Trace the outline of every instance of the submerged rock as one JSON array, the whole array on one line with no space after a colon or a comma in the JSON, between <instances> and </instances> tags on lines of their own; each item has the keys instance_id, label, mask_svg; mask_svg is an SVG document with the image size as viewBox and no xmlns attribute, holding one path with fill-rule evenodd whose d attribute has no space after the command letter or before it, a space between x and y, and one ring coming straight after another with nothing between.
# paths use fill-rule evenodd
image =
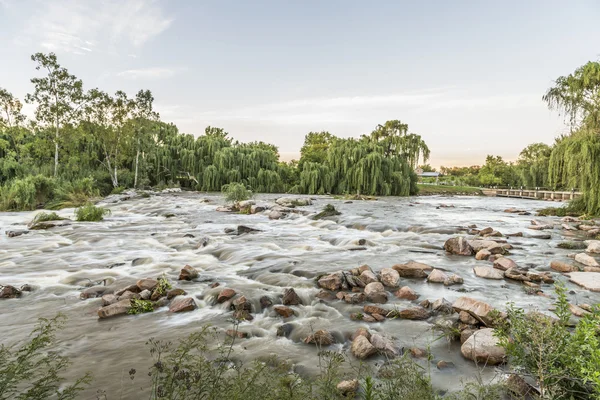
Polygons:
<instances>
[{"instance_id":1,"label":"submerged rock","mask_svg":"<svg viewBox=\"0 0 600 400\"><path fill-rule=\"evenodd\" d=\"M219 294L217 298L217 303L223 303L229 300L235 296L237 292L233 289L229 288L224 288Z\"/></svg>"},{"instance_id":2,"label":"submerged rock","mask_svg":"<svg viewBox=\"0 0 600 400\"><path fill-rule=\"evenodd\" d=\"M275 312L284 318L289 318L293 316L294 316L294 311L290 307L284 306L278 305L280 306L274 306L273 309Z\"/></svg>"},{"instance_id":3,"label":"submerged rock","mask_svg":"<svg viewBox=\"0 0 600 400\"><path fill-rule=\"evenodd\" d=\"M427 272L432 271L433 267L426 264L421 263L413 261L409 261L408 263L404 264L395 264L392 268L398 272L401 277L408 278L425 278L428 276Z\"/></svg>"},{"instance_id":4,"label":"submerged rock","mask_svg":"<svg viewBox=\"0 0 600 400\"><path fill-rule=\"evenodd\" d=\"M171 303L169 307L169 311L173 313L193 311L197 308L197 306L194 299L190 297L185 298L183 297L176 297Z\"/></svg>"},{"instance_id":5,"label":"submerged rock","mask_svg":"<svg viewBox=\"0 0 600 400\"><path fill-rule=\"evenodd\" d=\"M131 300L125 299L101 308L98 311L98 315L100 319L104 319L116 316L121 315L127 314L131 308Z\"/></svg>"},{"instance_id":6,"label":"submerged rock","mask_svg":"<svg viewBox=\"0 0 600 400\"><path fill-rule=\"evenodd\" d=\"M572 272L579 271L579 269L571 264L556 260L552 260L550 265L551 269L555 270L556 271L565 273L566 272Z\"/></svg>"},{"instance_id":7,"label":"submerged rock","mask_svg":"<svg viewBox=\"0 0 600 400\"><path fill-rule=\"evenodd\" d=\"M297 305L302 304L302 301L293 288L289 288L284 291L282 301L284 305Z\"/></svg>"},{"instance_id":8,"label":"submerged rock","mask_svg":"<svg viewBox=\"0 0 600 400\"><path fill-rule=\"evenodd\" d=\"M477 266L473 268L473 270L476 276L487 279L500 280L504 278L504 273L497 269L496 269L489 267L481 266Z\"/></svg>"},{"instance_id":9,"label":"submerged rock","mask_svg":"<svg viewBox=\"0 0 600 400\"><path fill-rule=\"evenodd\" d=\"M8 299L17 298L21 297L22 292L18 289L15 287L10 285L6 285L5 287L4 285L0 291L0 298L4 299Z\"/></svg>"},{"instance_id":10,"label":"submerged rock","mask_svg":"<svg viewBox=\"0 0 600 400\"><path fill-rule=\"evenodd\" d=\"M329 331L325 330L318 330L313 334L309 335L308 337L304 339L304 343L309 344L314 344L322 346L328 346L334 343L335 340L333 336Z\"/></svg>"}]
</instances>

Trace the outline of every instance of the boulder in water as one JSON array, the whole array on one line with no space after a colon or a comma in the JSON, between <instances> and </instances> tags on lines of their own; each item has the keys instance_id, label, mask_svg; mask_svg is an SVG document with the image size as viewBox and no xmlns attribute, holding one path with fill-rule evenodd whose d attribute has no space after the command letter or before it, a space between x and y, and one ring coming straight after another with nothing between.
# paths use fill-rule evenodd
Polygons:
<instances>
[{"instance_id":1,"label":"boulder in water","mask_svg":"<svg viewBox=\"0 0 600 400\"><path fill-rule=\"evenodd\" d=\"M394 292L395 296L401 299L412 300L416 300L419 296L414 290L407 286L405 286Z\"/></svg>"},{"instance_id":2,"label":"boulder in water","mask_svg":"<svg viewBox=\"0 0 600 400\"><path fill-rule=\"evenodd\" d=\"M479 321L484 324L490 326L493 322L490 317L490 313L495 309L487 303L468 297L461 297L454 302L452 306L457 312L464 311L470 314Z\"/></svg>"},{"instance_id":3,"label":"boulder in water","mask_svg":"<svg viewBox=\"0 0 600 400\"><path fill-rule=\"evenodd\" d=\"M502 271L506 271L512 268L517 268L517 264L512 260L506 257L501 257L497 259L493 262L493 267Z\"/></svg>"},{"instance_id":4,"label":"boulder in water","mask_svg":"<svg viewBox=\"0 0 600 400\"><path fill-rule=\"evenodd\" d=\"M408 263L404 264L395 264L392 268L398 272L401 277L408 278L426 278L428 274L426 273L433 270L433 267L429 266L429 265L413 261L409 261Z\"/></svg>"},{"instance_id":5,"label":"boulder in water","mask_svg":"<svg viewBox=\"0 0 600 400\"><path fill-rule=\"evenodd\" d=\"M0 298L3 299L8 299L17 298L21 297L22 292L18 289L16 287L9 285L7 285L2 287L0 291Z\"/></svg>"},{"instance_id":6,"label":"boulder in water","mask_svg":"<svg viewBox=\"0 0 600 400\"><path fill-rule=\"evenodd\" d=\"M173 313L193 311L197 308L197 306L194 299L190 297L185 298L183 297L176 297L171 303L169 307L169 311Z\"/></svg>"},{"instance_id":7,"label":"boulder in water","mask_svg":"<svg viewBox=\"0 0 600 400\"><path fill-rule=\"evenodd\" d=\"M233 289L229 288L224 288L219 294L217 298L217 303L223 303L229 300L235 296L237 292Z\"/></svg>"},{"instance_id":8,"label":"boulder in water","mask_svg":"<svg viewBox=\"0 0 600 400\"><path fill-rule=\"evenodd\" d=\"M585 253L580 253L575 255L575 261L576 261L586 266L591 267L596 267L600 266L600 265L596 259L590 256Z\"/></svg>"},{"instance_id":9,"label":"boulder in water","mask_svg":"<svg viewBox=\"0 0 600 400\"><path fill-rule=\"evenodd\" d=\"M334 338L330 332L326 330L317 330L317 331L305 338L304 342L308 344L314 344L322 346L329 346L335 342Z\"/></svg>"},{"instance_id":10,"label":"boulder in water","mask_svg":"<svg viewBox=\"0 0 600 400\"><path fill-rule=\"evenodd\" d=\"M576 267L568 263L556 260L552 260L550 265L551 269L555 270L556 271L565 273L568 272L575 272L580 270Z\"/></svg>"},{"instance_id":11,"label":"boulder in water","mask_svg":"<svg viewBox=\"0 0 600 400\"><path fill-rule=\"evenodd\" d=\"M282 301L284 305L297 305L302 304L302 301L293 288L289 288L284 291Z\"/></svg>"},{"instance_id":12,"label":"boulder in water","mask_svg":"<svg viewBox=\"0 0 600 400\"><path fill-rule=\"evenodd\" d=\"M101 308L98 311L98 315L100 319L104 319L116 316L121 315L127 314L131 308L131 302L129 299L125 299Z\"/></svg>"},{"instance_id":13,"label":"boulder in water","mask_svg":"<svg viewBox=\"0 0 600 400\"><path fill-rule=\"evenodd\" d=\"M372 345L368 338L362 335L358 335L360 336L356 336L352 342L351 349L353 355L357 358L362 360L367 358L372 355L377 353L377 349Z\"/></svg>"},{"instance_id":14,"label":"boulder in water","mask_svg":"<svg viewBox=\"0 0 600 400\"><path fill-rule=\"evenodd\" d=\"M352 380L348 380L339 382L336 387L336 388L341 395L345 397L352 398L354 397L354 395L358 390L359 386L359 382L356 378Z\"/></svg>"},{"instance_id":15,"label":"boulder in water","mask_svg":"<svg viewBox=\"0 0 600 400\"><path fill-rule=\"evenodd\" d=\"M321 277L318 281L318 285L322 288L329 290L334 291L340 290L342 286L342 272L337 272Z\"/></svg>"},{"instance_id":16,"label":"boulder in water","mask_svg":"<svg viewBox=\"0 0 600 400\"><path fill-rule=\"evenodd\" d=\"M504 273L496 269L490 267L484 266L477 266L473 268L473 270L476 276L487 279L500 280L504 278Z\"/></svg>"},{"instance_id":17,"label":"boulder in water","mask_svg":"<svg viewBox=\"0 0 600 400\"><path fill-rule=\"evenodd\" d=\"M155 279L144 278L146 279L141 279L136 282L136 284L139 289L139 291L148 290L153 291L154 288L158 285L158 281Z\"/></svg>"},{"instance_id":18,"label":"boulder in water","mask_svg":"<svg viewBox=\"0 0 600 400\"><path fill-rule=\"evenodd\" d=\"M447 278L448 280L448 277L444 272L440 270L434 269L429 275L427 279L428 282L433 283L444 283Z\"/></svg>"},{"instance_id":19,"label":"boulder in water","mask_svg":"<svg viewBox=\"0 0 600 400\"><path fill-rule=\"evenodd\" d=\"M468 359L486 365L495 365L503 363L505 361L506 355L505 349L499 345L499 341L494 335L494 330L490 328L485 328L477 331L464 342L461 347L461 353Z\"/></svg>"},{"instance_id":20,"label":"boulder in water","mask_svg":"<svg viewBox=\"0 0 600 400\"><path fill-rule=\"evenodd\" d=\"M397 317L402 319L417 320L424 320L430 318L431 314L428 310L422 307L418 306L419 307L414 307L402 310L395 313Z\"/></svg>"},{"instance_id":21,"label":"boulder in water","mask_svg":"<svg viewBox=\"0 0 600 400\"><path fill-rule=\"evenodd\" d=\"M294 316L294 311L290 307L278 305L273 307L273 310L278 314L284 318L290 318L290 317Z\"/></svg>"},{"instance_id":22,"label":"boulder in water","mask_svg":"<svg viewBox=\"0 0 600 400\"><path fill-rule=\"evenodd\" d=\"M399 273L395 270L391 268L383 268L381 271L381 282L382 282L384 286L393 287L397 287L400 280L400 278Z\"/></svg>"},{"instance_id":23,"label":"boulder in water","mask_svg":"<svg viewBox=\"0 0 600 400\"><path fill-rule=\"evenodd\" d=\"M473 255L474 251L472 247L464 237L455 237L447 240L444 245L444 249L449 253L454 255L458 255L469 256Z\"/></svg>"},{"instance_id":24,"label":"boulder in water","mask_svg":"<svg viewBox=\"0 0 600 400\"><path fill-rule=\"evenodd\" d=\"M179 279L179 280L183 280L190 281L196 279L198 276L198 272L196 269L189 265L185 265L180 272Z\"/></svg>"}]
</instances>

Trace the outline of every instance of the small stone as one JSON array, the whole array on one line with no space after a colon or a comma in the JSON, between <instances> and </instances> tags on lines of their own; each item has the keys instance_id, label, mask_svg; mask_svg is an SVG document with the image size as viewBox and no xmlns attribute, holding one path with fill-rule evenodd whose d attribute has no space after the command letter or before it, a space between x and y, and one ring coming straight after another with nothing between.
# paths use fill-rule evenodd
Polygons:
<instances>
[{"instance_id":1,"label":"small stone","mask_svg":"<svg viewBox=\"0 0 600 400\"><path fill-rule=\"evenodd\" d=\"M342 276L341 272L338 272L321 277L318 281L318 285L322 288L329 290L334 291L341 289L342 285Z\"/></svg>"},{"instance_id":2,"label":"small stone","mask_svg":"<svg viewBox=\"0 0 600 400\"><path fill-rule=\"evenodd\" d=\"M364 292L366 296L368 301L379 304L386 303L388 299L387 294L383 285L379 282L373 282L366 285Z\"/></svg>"},{"instance_id":3,"label":"small stone","mask_svg":"<svg viewBox=\"0 0 600 400\"><path fill-rule=\"evenodd\" d=\"M408 263L404 264L397 264L391 267L399 273L400 277L409 278L426 278L428 274L426 273L433 270L433 267L429 266L429 265L413 261L409 261Z\"/></svg>"},{"instance_id":4,"label":"small stone","mask_svg":"<svg viewBox=\"0 0 600 400\"><path fill-rule=\"evenodd\" d=\"M517 264L512 260L506 257L501 257L503 258L496 259L494 262L493 267L502 271L506 271L512 268L517 268Z\"/></svg>"},{"instance_id":5,"label":"small stone","mask_svg":"<svg viewBox=\"0 0 600 400\"><path fill-rule=\"evenodd\" d=\"M237 292L233 289L229 288L224 288L219 294L217 299L217 303L223 303L229 300L235 296Z\"/></svg>"},{"instance_id":6,"label":"small stone","mask_svg":"<svg viewBox=\"0 0 600 400\"><path fill-rule=\"evenodd\" d=\"M596 260L596 259L584 253L580 253L575 255L575 261L579 262L585 266L592 267L599 267L600 265Z\"/></svg>"},{"instance_id":7,"label":"small stone","mask_svg":"<svg viewBox=\"0 0 600 400\"><path fill-rule=\"evenodd\" d=\"M284 306L278 305L280 306L274 306L273 309L275 312L284 318L289 318L293 316L294 316L294 311L290 307Z\"/></svg>"},{"instance_id":8,"label":"small stone","mask_svg":"<svg viewBox=\"0 0 600 400\"><path fill-rule=\"evenodd\" d=\"M367 328L361 327L355 331L351 337L351 340L354 340L356 337L361 336L365 336L370 341L371 335Z\"/></svg>"},{"instance_id":9,"label":"small stone","mask_svg":"<svg viewBox=\"0 0 600 400\"><path fill-rule=\"evenodd\" d=\"M465 282L464 281L463 278L456 274L451 274L444 280L444 284L445 286L449 286L457 284L461 284Z\"/></svg>"},{"instance_id":10,"label":"small stone","mask_svg":"<svg viewBox=\"0 0 600 400\"><path fill-rule=\"evenodd\" d=\"M252 309L252 304L247 299L245 296L241 296L232 301L232 305L235 310L244 310L251 311Z\"/></svg>"},{"instance_id":11,"label":"small stone","mask_svg":"<svg viewBox=\"0 0 600 400\"><path fill-rule=\"evenodd\" d=\"M335 297L339 300L344 300L344 298L347 294L348 293L342 291L337 293L336 293Z\"/></svg>"},{"instance_id":12,"label":"small stone","mask_svg":"<svg viewBox=\"0 0 600 400\"><path fill-rule=\"evenodd\" d=\"M80 293L80 298L82 299L86 299L102 297L104 294L108 294L111 293L111 290L105 286L93 286L91 287L86 289ZM13 289L18 291L18 289L14 288L11 286L5 286L3 290L3 293L6 288L13 288ZM19 297L20 295L20 290L19 292Z\"/></svg>"},{"instance_id":13,"label":"small stone","mask_svg":"<svg viewBox=\"0 0 600 400\"><path fill-rule=\"evenodd\" d=\"M459 320L464 323L467 324L472 325L476 325L480 322L479 321L466 311L460 311L459 314Z\"/></svg>"},{"instance_id":14,"label":"small stone","mask_svg":"<svg viewBox=\"0 0 600 400\"><path fill-rule=\"evenodd\" d=\"M367 285L374 282L378 282L378 280L376 276L372 271L368 270L365 271L360 274L360 280Z\"/></svg>"},{"instance_id":15,"label":"small stone","mask_svg":"<svg viewBox=\"0 0 600 400\"><path fill-rule=\"evenodd\" d=\"M363 308L364 313L370 314L374 314L387 315L389 311L383 308L377 306L369 305L365 305Z\"/></svg>"},{"instance_id":16,"label":"small stone","mask_svg":"<svg viewBox=\"0 0 600 400\"><path fill-rule=\"evenodd\" d=\"M170 290L167 292L167 299L170 300L177 296L186 295L187 293L182 289L179 288L175 288Z\"/></svg>"},{"instance_id":17,"label":"small stone","mask_svg":"<svg viewBox=\"0 0 600 400\"><path fill-rule=\"evenodd\" d=\"M139 298L143 300L148 300L152 296L152 292L151 291L146 289L146 290L141 291L139 294Z\"/></svg>"},{"instance_id":18,"label":"small stone","mask_svg":"<svg viewBox=\"0 0 600 400\"><path fill-rule=\"evenodd\" d=\"M590 313L577 305L569 304L569 308L572 314L578 317L582 317Z\"/></svg>"},{"instance_id":19,"label":"small stone","mask_svg":"<svg viewBox=\"0 0 600 400\"><path fill-rule=\"evenodd\" d=\"M486 260L490 257L492 253L488 250L487 249L483 249L478 251L475 257L478 260Z\"/></svg>"},{"instance_id":20,"label":"small stone","mask_svg":"<svg viewBox=\"0 0 600 400\"><path fill-rule=\"evenodd\" d=\"M297 305L302 304L302 301L293 288L289 288L284 291L282 301L284 305Z\"/></svg>"},{"instance_id":21,"label":"small stone","mask_svg":"<svg viewBox=\"0 0 600 400\"><path fill-rule=\"evenodd\" d=\"M193 311L197 308L197 306L193 298L190 297L184 298L179 297L174 299L170 304L169 311L173 313Z\"/></svg>"},{"instance_id":22,"label":"small stone","mask_svg":"<svg viewBox=\"0 0 600 400\"><path fill-rule=\"evenodd\" d=\"M391 358L395 357L399 355L399 350L394 344L391 340L379 334L375 333L371 335L370 341L373 346L381 353L385 355L386 357Z\"/></svg>"},{"instance_id":23,"label":"small stone","mask_svg":"<svg viewBox=\"0 0 600 400\"><path fill-rule=\"evenodd\" d=\"M494 336L494 330L490 328L485 328L477 331L464 342L461 347L461 352L463 356L473 361L486 365L496 365L504 362L506 355L505 349L499 345L498 338Z\"/></svg>"},{"instance_id":24,"label":"small stone","mask_svg":"<svg viewBox=\"0 0 600 400\"><path fill-rule=\"evenodd\" d=\"M405 286L394 292L395 296L401 299L412 300L416 300L419 296L414 290L407 286Z\"/></svg>"},{"instance_id":25,"label":"small stone","mask_svg":"<svg viewBox=\"0 0 600 400\"><path fill-rule=\"evenodd\" d=\"M453 363L444 361L445 360L440 360L436 365L437 369L441 370L444 369L451 367L454 365Z\"/></svg>"},{"instance_id":26,"label":"small stone","mask_svg":"<svg viewBox=\"0 0 600 400\"><path fill-rule=\"evenodd\" d=\"M474 328L466 328L461 330L460 339L461 344L464 344L469 337L473 335L478 329Z\"/></svg>"},{"instance_id":27,"label":"small stone","mask_svg":"<svg viewBox=\"0 0 600 400\"><path fill-rule=\"evenodd\" d=\"M140 299L140 294L128 291L127 291L120 296L118 298L119 301L123 300Z\"/></svg>"},{"instance_id":28,"label":"small stone","mask_svg":"<svg viewBox=\"0 0 600 400\"><path fill-rule=\"evenodd\" d=\"M437 312L435 313L450 314L454 313L452 305L449 301L444 298L440 298L436 300L431 304L432 311Z\"/></svg>"},{"instance_id":29,"label":"small stone","mask_svg":"<svg viewBox=\"0 0 600 400\"><path fill-rule=\"evenodd\" d=\"M294 327L292 324L287 324L287 323L278 327L276 335L279 337L289 337Z\"/></svg>"},{"instance_id":30,"label":"small stone","mask_svg":"<svg viewBox=\"0 0 600 400\"><path fill-rule=\"evenodd\" d=\"M179 280L183 280L190 281L196 279L198 276L198 271L190 265L185 265L180 272L179 279Z\"/></svg>"},{"instance_id":31,"label":"small stone","mask_svg":"<svg viewBox=\"0 0 600 400\"><path fill-rule=\"evenodd\" d=\"M375 313L371 315L377 322L383 322L386 318L386 317L380 314Z\"/></svg>"},{"instance_id":32,"label":"small stone","mask_svg":"<svg viewBox=\"0 0 600 400\"><path fill-rule=\"evenodd\" d=\"M215 282L210 285L208 286L211 288L215 288L220 286L220 284L221 283Z\"/></svg>"},{"instance_id":33,"label":"small stone","mask_svg":"<svg viewBox=\"0 0 600 400\"><path fill-rule=\"evenodd\" d=\"M415 347L411 347L409 351L414 358L423 358L427 356L427 352L426 350Z\"/></svg>"},{"instance_id":34,"label":"small stone","mask_svg":"<svg viewBox=\"0 0 600 400\"><path fill-rule=\"evenodd\" d=\"M262 296L259 300L261 307L263 310L271 306L272 306L273 303L271 299L267 296Z\"/></svg>"},{"instance_id":35,"label":"small stone","mask_svg":"<svg viewBox=\"0 0 600 400\"><path fill-rule=\"evenodd\" d=\"M365 271L371 271L371 269L369 265L364 264L358 268L358 275L362 274Z\"/></svg>"},{"instance_id":36,"label":"small stone","mask_svg":"<svg viewBox=\"0 0 600 400\"><path fill-rule=\"evenodd\" d=\"M464 237L455 237L447 240L444 245L444 248L448 253L456 255L471 256L474 252L472 247Z\"/></svg>"},{"instance_id":37,"label":"small stone","mask_svg":"<svg viewBox=\"0 0 600 400\"><path fill-rule=\"evenodd\" d=\"M504 273L500 270L489 267L483 266L477 266L473 268L473 270L476 276L487 279L500 280L504 278Z\"/></svg>"},{"instance_id":38,"label":"small stone","mask_svg":"<svg viewBox=\"0 0 600 400\"><path fill-rule=\"evenodd\" d=\"M118 300L117 296L113 294L104 294L101 299L103 307L116 303Z\"/></svg>"},{"instance_id":39,"label":"small stone","mask_svg":"<svg viewBox=\"0 0 600 400\"><path fill-rule=\"evenodd\" d=\"M354 380L348 380L339 382L336 387L342 396L349 397L353 394L357 392L359 387L359 383L357 379L352 379Z\"/></svg>"},{"instance_id":40,"label":"small stone","mask_svg":"<svg viewBox=\"0 0 600 400\"><path fill-rule=\"evenodd\" d=\"M234 311L233 316L234 319L242 321L252 321L254 318L250 312L245 309L241 309L239 310Z\"/></svg>"},{"instance_id":41,"label":"small stone","mask_svg":"<svg viewBox=\"0 0 600 400\"><path fill-rule=\"evenodd\" d=\"M357 293L347 294L344 295L343 299L346 303L353 304L359 304L365 301L366 297L364 293L360 292Z\"/></svg>"}]
</instances>

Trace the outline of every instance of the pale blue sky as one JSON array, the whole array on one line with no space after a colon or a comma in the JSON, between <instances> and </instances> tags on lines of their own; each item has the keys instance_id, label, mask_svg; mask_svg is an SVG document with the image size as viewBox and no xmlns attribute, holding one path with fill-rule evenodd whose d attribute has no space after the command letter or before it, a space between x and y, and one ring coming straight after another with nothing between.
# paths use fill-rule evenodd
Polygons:
<instances>
[{"instance_id":1,"label":"pale blue sky","mask_svg":"<svg viewBox=\"0 0 600 400\"><path fill-rule=\"evenodd\" d=\"M538 141L550 142L566 129L561 118L548 110L540 98L555 78L600 57L600 0L458 1L395 1L307 0L201 1L103 0L0 0L0 84L21 98L32 89L29 80L36 72L28 56L37 51L57 53L60 62L84 81L87 88L98 87L111 93L121 88L131 94L142 88L152 90L162 119L176 123L183 132L201 135L206 125L221 126L241 141L262 140L277 144L286 160L297 154L307 131L326 130L340 136L358 136L389 119L400 119L425 139L432 151L431 163L435 166L482 163L486 154L498 154L514 161L525 144Z\"/></svg>"}]
</instances>

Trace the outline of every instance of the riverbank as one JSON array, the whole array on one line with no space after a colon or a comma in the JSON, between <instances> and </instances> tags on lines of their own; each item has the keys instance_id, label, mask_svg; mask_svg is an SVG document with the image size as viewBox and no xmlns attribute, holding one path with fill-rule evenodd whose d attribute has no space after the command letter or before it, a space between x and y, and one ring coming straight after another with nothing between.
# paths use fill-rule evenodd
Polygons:
<instances>
[{"instance_id":1,"label":"riverbank","mask_svg":"<svg viewBox=\"0 0 600 400\"><path fill-rule=\"evenodd\" d=\"M483 196L483 193L481 189L476 187L462 186L436 185L422 184L418 184L419 191L418 196L452 195L477 196Z\"/></svg>"}]
</instances>

